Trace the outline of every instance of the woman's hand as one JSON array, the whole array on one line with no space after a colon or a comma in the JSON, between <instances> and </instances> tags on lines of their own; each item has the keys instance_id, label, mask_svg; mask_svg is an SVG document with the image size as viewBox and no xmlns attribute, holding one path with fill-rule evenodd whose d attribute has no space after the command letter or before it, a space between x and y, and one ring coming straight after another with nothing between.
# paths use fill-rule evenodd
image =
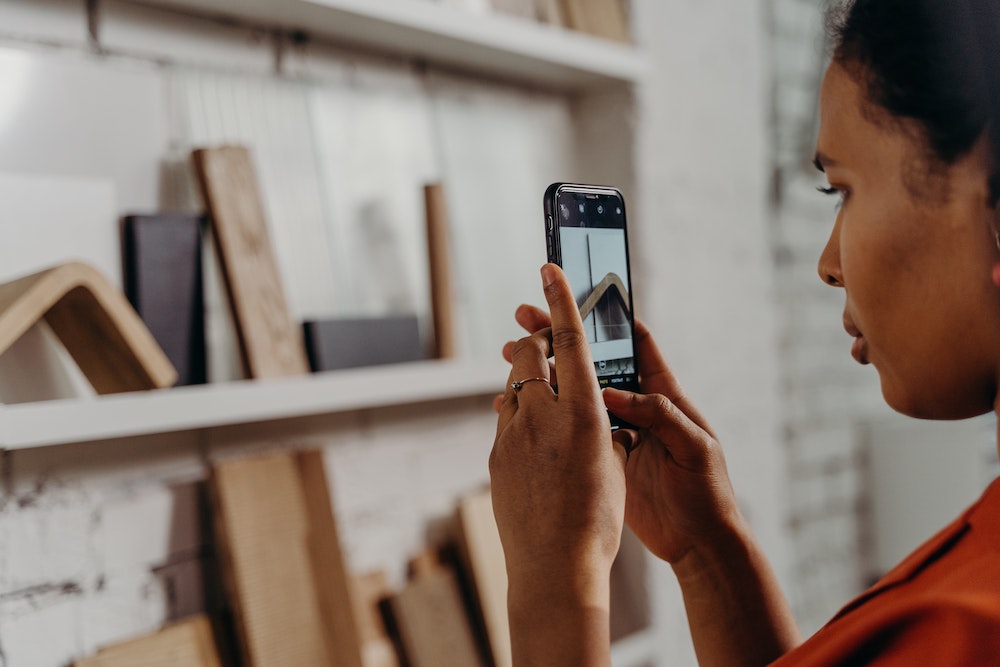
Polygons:
<instances>
[{"instance_id":1,"label":"woman's hand","mask_svg":"<svg viewBox=\"0 0 1000 667\"><path fill-rule=\"evenodd\" d=\"M626 522L653 554L671 563L677 563L694 548L705 545L715 539L727 539L740 520L721 449L713 432L702 415L686 396L643 323L636 322L636 337L641 394L611 389L604 390L604 403L613 414L639 427L638 431L618 430L613 437L628 452ZM546 332L551 323L548 313L532 306L521 306L514 315L518 323L529 332ZM514 344L510 343L504 347L504 357L510 362Z\"/></svg>"},{"instance_id":2,"label":"woman's hand","mask_svg":"<svg viewBox=\"0 0 1000 667\"><path fill-rule=\"evenodd\" d=\"M506 559L509 585L508 599L515 664L578 665L607 664L610 569L620 545L625 509L625 452L611 438L609 423L577 305L565 276L554 264L541 269L545 293L552 315L552 329L536 332L508 347L512 368L506 392L499 403L498 430L490 461L494 511ZM545 380L553 380L548 359L550 345L559 369L558 396ZM510 383L526 380L518 391Z\"/></svg>"},{"instance_id":3,"label":"woman's hand","mask_svg":"<svg viewBox=\"0 0 1000 667\"><path fill-rule=\"evenodd\" d=\"M629 453L626 465L627 492L626 517L629 526L653 553L671 563L681 586L699 665L763 665L772 661L802 641L791 613L770 566L739 513L720 447L709 425L686 396L643 323L637 323L636 344L642 394L606 389L603 400L610 412L637 426L638 430L618 430L613 439ZM544 334L549 324L549 315L536 307L521 306L515 318L527 330ZM519 344L504 347L504 355L509 361L518 357ZM560 363L561 376L568 370Z\"/></svg>"},{"instance_id":4,"label":"woman's hand","mask_svg":"<svg viewBox=\"0 0 1000 667\"><path fill-rule=\"evenodd\" d=\"M635 332L642 394L609 389L604 392L605 404L612 413L638 427L638 431L620 430L614 436L630 453L627 469L628 497L626 520L633 530L653 553L672 564L677 564L692 551L713 548L720 542L731 541L733 532L742 529L742 521L728 475L722 450L709 424L687 397L656 345L648 329L640 321Z\"/></svg>"}]
</instances>

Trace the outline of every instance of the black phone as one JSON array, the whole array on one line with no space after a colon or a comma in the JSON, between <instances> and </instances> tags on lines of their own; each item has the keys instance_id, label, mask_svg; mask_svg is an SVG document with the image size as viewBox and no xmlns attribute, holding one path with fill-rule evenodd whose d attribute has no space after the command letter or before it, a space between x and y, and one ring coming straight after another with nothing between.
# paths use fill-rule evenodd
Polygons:
<instances>
[{"instance_id":1,"label":"black phone","mask_svg":"<svg viewBox=\"0 0 1000 667\"><path fill-rule=\"evenodd\" d=\"M613 187L562 183L554 183L547 188L544 197L544 211L548 261L561 266L571 285L580 310L601 388L610 387L632 391L639 391L639 379L636 361L634 317L625 204L621 191ZM610 414L612 430L635 427Z\"/></svg>"}]
</instances>

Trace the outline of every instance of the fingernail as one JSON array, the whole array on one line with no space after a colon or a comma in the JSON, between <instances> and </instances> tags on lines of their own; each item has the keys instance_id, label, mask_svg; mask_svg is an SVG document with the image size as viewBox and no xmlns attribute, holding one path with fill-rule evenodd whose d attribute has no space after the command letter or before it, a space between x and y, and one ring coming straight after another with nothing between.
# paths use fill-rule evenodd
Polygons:
<instances>
[{"instance_id":1,"label":"fingernail","mask_svg":"<svg viewBox=\"0 0 1000 667\"><path fill-rule=\"evenodd\" d=\"M556 275L552 265L550 264L545 264L541 269L541 274L543 285L546 287L550 286L556 279Z\"/></svg>"}]
</instances>

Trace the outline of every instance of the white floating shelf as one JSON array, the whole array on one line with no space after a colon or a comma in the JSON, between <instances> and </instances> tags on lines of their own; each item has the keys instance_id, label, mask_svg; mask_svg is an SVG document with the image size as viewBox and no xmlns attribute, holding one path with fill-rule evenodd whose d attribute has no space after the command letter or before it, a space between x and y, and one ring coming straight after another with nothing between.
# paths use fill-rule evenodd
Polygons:
<instances>
[{"instance_id":1,"label":"white floating shelf","mask_svg":"<svg viewBox=\"0 0 1000 667\"><path fill-rule=\"evenodd\" d=\"M645 76L646 64L638 50L631 44L619 43L570 30L493 12L476 12L454 7L430 0L133 0L138 4L153 5L198 14L282 27L332 39L340 43L384 54L395 54L469 72L566 89L596 88L613 83L637 83Z\"/></svg>"},{"instance_id":2,"label":"white floating shelf","mask_svg":"<svg viewBox=\"0 0 1000 667\"><path fill-rule=\"evenodd\" d=\"M324 373L288 378L212 384L151 391L0 406L0 449L15 449L189 430L301 417L491 394L501 392L509 369L503 364L477 364L462 362L428 361Z\"/></svg>"}]
</instances>

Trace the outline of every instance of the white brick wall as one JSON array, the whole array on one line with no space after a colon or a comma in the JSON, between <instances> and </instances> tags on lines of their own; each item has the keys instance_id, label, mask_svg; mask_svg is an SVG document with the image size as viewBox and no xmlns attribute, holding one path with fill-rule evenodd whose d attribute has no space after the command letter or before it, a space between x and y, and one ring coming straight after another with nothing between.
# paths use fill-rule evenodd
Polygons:
<instances>
[{"instance_id":1,"label":"white brick wall","mask_svg":"<svg viewBox=\"0 0 1000 667\"><path fill-rule=\"evenodd\" d=\"M790 582L785 451L781 445L777 335L778 314L771 264L767 194L770 174L769 101L770 79L766 33L767 3L706 0L699 2L644 2L640 33L655 75L640 93L639 203L632 218L640 237L637 314L647 320L686 388L719 433L739 500L783 582ZM676 584L664 564L653 564L651 579L664 602L658 608L665 665L695 664Z\"/></svg>"},{"instance_id":2,"label":"white brick wall","mask_svg":"<svg viewBox=\"0 0 1000 667\"><path fill-rule=\"evenodd\" d=\"M915 472L903 484L924 484L923 496L937 494L941 503L956 496L956 490L943 485L938 489L920 480L941 479L940 461L919 457L920 445L939 452L942 447L952 447L951 464L957 471L977 466L983 471L979 482L961 491L969 503L995 471L994 421L990 416L972 424L937 425L906 420L893 413L882 400L876 372L870 367L859 367L848 355L850 341L841 327L844 292L824 285L817 276L816 263L835 219L833 202L814 191L824 180L810 165L815 143L817 91L824 63L822 43L822 5L818 0L772 0L773 30L771 57L775 74L773 118L774 122L775 208L771 233L778 298L782 420L790 483L789 523L792 531L795 564L790 597L804 631L813 631L884 569L873 561L877 546L885 550L873 522L888 480L872 477L870 466L872 424L891 423L913 442L905 463ZM939 526L940 517L920 527L927 537ZM890 545L900 557L915 545Z\"/></svg>"}]
</instances>

